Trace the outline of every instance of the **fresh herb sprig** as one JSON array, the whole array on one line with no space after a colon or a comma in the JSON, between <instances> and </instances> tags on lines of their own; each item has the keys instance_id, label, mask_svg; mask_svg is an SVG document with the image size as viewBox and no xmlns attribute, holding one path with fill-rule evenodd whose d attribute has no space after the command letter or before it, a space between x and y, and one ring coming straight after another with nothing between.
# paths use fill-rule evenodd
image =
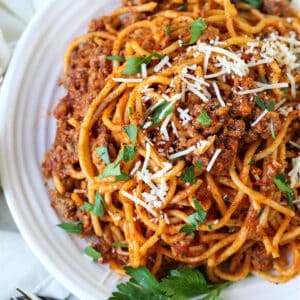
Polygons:
<instances>
[{"instance_id":1,"label":"fresh herb sprig","mask_svg":"<svg viewBox=\"0 0 300 300\"><path fill-rule=\"evenodd\" d=\"M221 291L230 284L228 282L221 284L212 285L207 282L203 274L197 269L186 267L175 270L171 270L168 276L159 281L155 278L147 268L143 267L134 268L130 267L125 267L126 273L132 277L127 283L122 283L117 286L117 291L113 292L113 293L109 300L121 300L142 299L165 300L186 300L193 297L202 296L203 299L210 300L221 300L220 295Z\"/></svg>"}]
</instances>

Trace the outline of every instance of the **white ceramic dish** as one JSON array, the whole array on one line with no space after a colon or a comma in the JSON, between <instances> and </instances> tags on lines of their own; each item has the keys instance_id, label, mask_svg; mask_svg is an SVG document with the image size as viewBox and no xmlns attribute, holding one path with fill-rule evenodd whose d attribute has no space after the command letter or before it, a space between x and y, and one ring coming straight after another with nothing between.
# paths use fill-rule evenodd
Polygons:
<instances>
[{"instance_id":1,"label":"white ceramic dish","mask_svg":"<svg viewBox=\"0 0 300 300\"><path fill-rule=\"evenodd\" d=\"M61 74L64 51L71 39L87 30L87 25L92 18L108 13L119 5L119 1L111 0L94 1L89 0L50 1L31 22L19 43L12 60L3 86L0 104L1 120L1 167L2 183L7 201L17 226L34 253L51 274L67 288L81 299L107 299L120 278L111 272L107 266L99 266L86 259L81 253L85 243L57 229L55 225L59 223L59 219L49 205L49 201L41 175L40 166L44 153L50 146L53 140L55 131L55 123L53 118L49 115L59 98L64 94L64 90L55 86ZM240 299L247 300L280 300L284 299L295 300L300 300L300 277L288 283L277 286L256 278L249 278L229 288L224 294L224 300ZM300 1L296 1L300 8Z\"/></svg>"}]
</instances>

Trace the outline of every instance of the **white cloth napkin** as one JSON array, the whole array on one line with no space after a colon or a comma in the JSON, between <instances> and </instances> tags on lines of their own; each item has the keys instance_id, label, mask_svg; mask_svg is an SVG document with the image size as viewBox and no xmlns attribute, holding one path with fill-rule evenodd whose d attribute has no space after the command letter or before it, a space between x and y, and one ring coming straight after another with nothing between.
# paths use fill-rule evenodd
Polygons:
<instances>
[{"instance_id":1,"label":"white cloth napkin","mask_svg":"<svg viewBox=\"0 0 300 300\"><path fill-rule=\"evenodd\" d=\"M17 296L16 289L17 287L29 292L60 299L76 299L64 288L50 276L33 255L21 236L18 232L7 206L2 192L0 190L0 268L1 272L0 279L0 299L8 299ZM0 93L1 91L1 81L9 62L11 55L20 36L28 23L34 14L47 0L0 0Z\"/></svg>"}]
</instances>

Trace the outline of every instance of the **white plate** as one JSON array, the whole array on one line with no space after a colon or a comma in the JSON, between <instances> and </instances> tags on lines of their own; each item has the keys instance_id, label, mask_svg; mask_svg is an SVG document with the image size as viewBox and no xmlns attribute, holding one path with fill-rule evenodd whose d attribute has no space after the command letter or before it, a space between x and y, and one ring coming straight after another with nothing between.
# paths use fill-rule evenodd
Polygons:
<instances>
[{"instance_id":1,"label":"white plate","mask_svg":"<svg viewBox=\"0 0 300 300\"><path fill-rule=\"evenodd\" d=\"M61 74L64 51L72 38L87 31L87 25L92 18L108 13L118 6L119 1L109 0L96 1L92 0L65 0L63 1L50 1L31 22L19 43L9 68L2 90L2 95L0 103L1 119L1 163L2 183L7 201L17 226L34 253L50 273L68 289L81 299L106 299L120 278L108 270L108 266L99 266L86 259L82 254L84 242L70 236L55 227L59 220L54 211L49 207L49 199L46 192L40 170L40 166L44 153L50 146L53 140L55 131L55 121L49 114L57 103L58 99L64 94L64 90L55 86ZM236 299L251 300L255 299L272 300L283 299L300 300L300 277L286 284L274 285L257 278L250 278L240 283L235 284L224 293L224 299L229 300Z\"/></svg>"}]
</instances>

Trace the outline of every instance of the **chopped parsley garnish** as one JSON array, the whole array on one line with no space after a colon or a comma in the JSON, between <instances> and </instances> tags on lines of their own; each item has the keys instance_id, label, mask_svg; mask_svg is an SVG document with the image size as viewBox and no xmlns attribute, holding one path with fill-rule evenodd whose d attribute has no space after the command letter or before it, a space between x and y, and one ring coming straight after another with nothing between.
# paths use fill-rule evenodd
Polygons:
<instances>
[{"instance_id":1,"label":"chopped parsley garnish","mask_svg":"<svg viewBox=\"0 0 300 300\"><path fill-rule=\"evenodd\" d=\"M256 96L255 99L257 105L261 110L265 110L265 105L260 97Z\"/></svg>"},{"instance_id":2,"label":"chopped parsley garnish","mask_svg":"<svg viewBox=\"0 0 300 300\"><path fill-rule=\"evenodd\" d=\"M136 152L136 148L135 146L131 146L125 145L123 151L122 159L124 162L128 162L134 159Z\"/></svg>"},{"instance_id":3,"label":"chopped parsley garnish","mask_svg":"<svg viewBox=\"0 0 300 300\"><path fill-rule=\"evenodd\" d=\"M203 162L199 160L194 163L197 169L200 171L203 169Z\"/></svg>"},{"instance_id":4,"label":"chopped parsley garnish","mask_svg":"<svg viewBox=\"0 0 300 300\"><path fill-rule=\"evenodd\" d=\"M286 94L286 96L289 92L289 88L288 87L284 89L284 94Z\"/></svg>"},{"instance_id":5,"label":"chopped parsley garnish","mask_svg":"<svg viewBox=\"0 0 300 300\"><path fill-rule=\"evenodd\" d=\"M109 300L120 300L143 299L169 300L174 299L186 300L192 298L201 296L200 299L213 300L221 300L220 296L221 290L230 285L228 282L214 285L208 283L200 270L187 267L180 268L175 270L171 270L168 276L159 281L155 278L147 268L142 266L137 268L125 267L126 273L132 277L127 283L120 283L117 287L117 291L113 292Z\"/></svg>"},{"instance_id":6,"label":"chopped parsley garnish","mask_svg":"<svg viewBox=\"0 0 300 300\"><path fill-rule=\"evenodd\" d=\"M194 231L196 231L198 227L199 224L203 224L203 223L205 220L207 215L206 211L202 208L195 197L193 197L193 202L196 209L196 212L187 217L189 224L185 224L182 228L181 226L180 232L187 232L191 234L192 235L194 235Z\"/></svg>"},{"instance_id":7,"label":"chopped parsley garnish","mask_svg":"<svg viewBox=\"0 0 300 300\"><path fill-rule=\"evenodd\" d=\"M91 203L87 202L85 202L80 208L81 210L89 212L92 211L93 207L93 205Z\"/></svg>"},{"instance_id":8,"label":"chopped parsley garnish","mask_svg":"<svg viewBox=\"0 0 300 300\"><path fill-rule=\"evenodd\" d=\"M268 82L267 78L264 76L261 77L261 82L267 84Z\"/></svg>"},{"instance_id":9,"label":"chopped parsley garnish","mask_svg":"<svg viewBox=\"0 0 300 300\"><path fill-rule=\"evenodd\" d=\"M122 62L126 61L124 60L126 59L122 56L107 56L107 59L110 60Z\"/></svg>"},{"instance_id":10,"label":"chopped parsley garnish","mask_svg":"<svg viewBox=\"0 0 300 300\"><path fill-rule=\"evenodd\" d=\"M125 75L134 75L140 73L141 73L141 65L144 64L148 65L154 57L161 59L165 56L157 53L152 53L147 56L139 57L134 56L130 56L126 64L126 66L123 73Z\"/></svg>"},{"instance_id":11,"label":"chopped parsley garnish","mask_svg":"<svg viewBox=\"0 0 300 300\"><path fill-rule=\"evenodd\" d=\"M204 111L201 111L199 116L198 119L198 123L204 126L208 126L209 125L212 123L212 120L207 113L207 112L203 110Z\"/></svg>"},{"instance_id":12,"label":"chopped parsley garnish","mask_svg":"<svg viewBox=\"0 0 300 300\"><path fill-rule=\"evenodd\" d=\"M275 106L275 102L274 101L270 101L266 107L265 105L261 98L257 96L256 95L255 100L257 105L261 110L265 110L269 111L269 112L273 110Z\"/></svg>"},{"instance_id":13,"label":"chopped parsley garnish","mask_svg":"<svg viewBox=\"0 0 300 300\"><path fill-rule=\"evenodd\" d=\"M102 256L102 254L96 250L91 246L87 246L84 250L85 254L95 260L97 260L101 258Z\"/></svg>"},{"instance_id":14,"label":"chopped parsley garnish","mask_svg":"<svg viewBox=\"0 0 300 300\"><path fill-rule=\"evenodd\" d=\"M174 111L174 105L166 101L164 102L158 106L157 106L153 112L153 116L151 121L152 125L160 123L163 120Z\"/></svg>"},{"instance_id":15,"label":"chopped parsley garnish","mask_svg":"<svg viewBox=\"0 0 300 300\"><path fill-rule=\"evenodd\" d=\"M276 137L274 125L273 119L271 119L270 122L270 129L272 138L275 139Z\"/></svg>"},{"instance_id":16,"label":"chopped parsley garnish","mask_svg":"<svg viewBox=\"0 0 300 300\"><path fill-rule=\"evenodd\" d=\"M135 145L136 143L136 141L138 133L138 129L136 125L132 124L131 125L127 125L123 127L124 129L124 130L130 139L132 144Z\"/></svg>"},{"instance_id":17,"label":"chopped parsley garnish","mask_svg":"<svg viewBox=\"0 0 300 300\"><path fill-rule=\"evenodd\" d=\"M275 102L274 101L270 101L266 107L266 108L269 112L273 110L275 106Z\"/></svg>"},{"instance_id":18,"label":"chopped parsley garnish","mask_svg":"<svg viewBox=\"0 0 300 300\"><path fill-rule=\"evenodd\" d=\"M121 169L119 164L113 163L111 163L107 165L103 172L104 173L99 174L99 179L102 179L106 177L112 176L116 176L121 175Z\"/></svg>"},{"instance_id":19,"label":"chopped parsley garnish","mask_svg":"<svg viewBox=\"0 0 300 300\"><path fill-rule=\"evenodd\" d=\"M198 19L197 19L190 25L191 31L191 38L188 44L192 44L196 42L205 30L207 27L207 26L204 20L200 18Z\"/></svg>"},{"instance_id":20,"label":"chopped parsley garnish","mask_svg":"<svg viewBox=\"0 0 300 300\"><path fill-rule=\"evenodd\" d=\"M128 108L128 112L129 116L131 116L133 112L132 108L130 105Z\"/></svg>"},{"instance_id":21,"label":"chopped parsley garnish","mask_svg":"<svg viewBox=\"0 0 300 300\"><path fill-rule=\"evenodd\" d=\"M254 164L255 166L256 161L255 160L251 160L249 163L249 165L253 166Z\"/></svg>"},{"instance_id":22,"label":"chopped parsley garnish","mask_svg":"<svg viewBox=\"0 0 300 300\"><path fill-rule=\"evenodd\" d=\"M114 247L124 248L127 249L128 248L128 244L124 242L113 242L112 245Z\"/></svg>"},{"instance_id":23,"label":"chopped parsley garnish","mask_svg":"<svg viewBox=\"0 0 300 300\"><path fill-rule=\"evenodd\" d=\"M106 164L110 164L110 159L108 149L106 146L100 146L102 147L98 147L97 146L96 151L100 157Z\"/></svg>"},{"instance_id":24,"label":"chopped parsley garnish","mask_svg":"<svg viewBox=\"0 0 300 300\"><path fill-rule=\"evenodd\" d=\"M97 217L102 217L104 216L105 206L104 200L99 191L96 191L95 196L95 203L92 211L94 215L99 216Z\"/></svg>"},{"instance_id":25,"label":"chopped parsley garnish","mask_svg":"<svg viewBox=\"0 0 300 300\"><path fill-rule=\"evenodd\" d=\"M208 224L207 228L208 226L208 230L212 230L212 226L211 223L208 223Z\"/></svg>"},{"instance_id":26,"label":"chopped parsley garnish","mask_svg":"<svg viewBox=\"0 0 300 300\"><path fill-rule=\"evenodd\" d=\"M170 24L167 24L165 27L165 31L167 36L170 36L171 34L171 29Z\"/></svg>"},{"instance_id":27,"label":"chopped parsley garnish","mask_svg":"<svg viewBox=\"0 0 300 300\"><path fill-rule=\"evenodd\" d=\"M293 201L293 197L294 197L292 188L291 188L287 185L288 183L287 178L285 174L279 173L281 174L278 174L274 177L273 182L274 182L276 186L281 192L286 193L289 203L290 207L294 208Z\"/></svg>"},{"instance_id":28,"label":"chopped parsley garnish","mask_svg":"<svg viewBox=\"0 0 300 300\"><path fill-rule=\"evenodd\" d=\"M242 2L244 2L254 7L255 8L259 9L261 8L263 4L263 0L242 0Z\"/></svg>"},{"instance_id":29,"label":"chopped parsley garnish","mask_svg":"<svg viewBox=\"0 0 300 300\"><path fill-rule=\"evenodd\" d=\"M197 181L195 175L195 171L193 166L191 166L187 168L186 169L182 175L180 177L181 180L187 183L195 184Z\"/></svg>"},{"instance_id":30,"label":"chopped parsley garnish","mask_svg":"<svg viewBox=\"0 0 300 300\"><path fill-rule=\"evenodd\" d=\"M197 229L197 225L193 224L186 224L180 228L180 232L187 233L188 233L192 236L194 236L194 231L198 230Z\"/></svg>"},{"instance_id":31,"label":"chopped parsley garnish","mask_svg":"<svg viewBox=\"0 0 300 300\"><path fill-rule=\"evenodd\" d=\"M76 234L81 234L82 232L83 226L81 221L76 221L78 222L69 222L58 224L57 226L62 229L69 233Z\"/></svg>"},{"instance_id":32,"label":"chopped parsley garnish","mask_svg":"<svg viewBox=\"0 0 300 300\"><path fill-rule=\"evenodd\" d=\"M131 177L127 174L122 172L121 175L119 175L115 176L115 182L127 181L131 179Z\"/></svg>"},{"instance_id":33,"label":"chopped parsley garnish","mask_svg":"<svg viewBox=\"0 0 300 300\"><path fill-rule=\"evenodd\" d=\"M87 202L83 203L85 204L80 207L81 210L89 212L93 212L94 216L95 215L103 218L106 205L103 198L100 194L99 191L96 191L95 196L95 203L93 206L91 203Z\"/></svg>"},{"instance_id":34,"label":"chopped parsley garnish","mask_svg":"<svg viewBox=\"0 0 300 300\"><path fill-rule=\"evenodd\" d=\"M194 214L196 214L195 219L201 224L205 221L207 213L206 212L200 205L195 197L193 197L193 202L196 209L196 213Z\"/></svg>"},{"instance_id":35,"label":"chopped parsley garnish","mask_svg":"<svg viewBox=\"0 0 300 300\"><path fill-rule=\"evenodd\" d=\"M188 3L185 3L181 5L176 9L179 11L187 11L188 5Z\"/></svg>"}]
</instances>

